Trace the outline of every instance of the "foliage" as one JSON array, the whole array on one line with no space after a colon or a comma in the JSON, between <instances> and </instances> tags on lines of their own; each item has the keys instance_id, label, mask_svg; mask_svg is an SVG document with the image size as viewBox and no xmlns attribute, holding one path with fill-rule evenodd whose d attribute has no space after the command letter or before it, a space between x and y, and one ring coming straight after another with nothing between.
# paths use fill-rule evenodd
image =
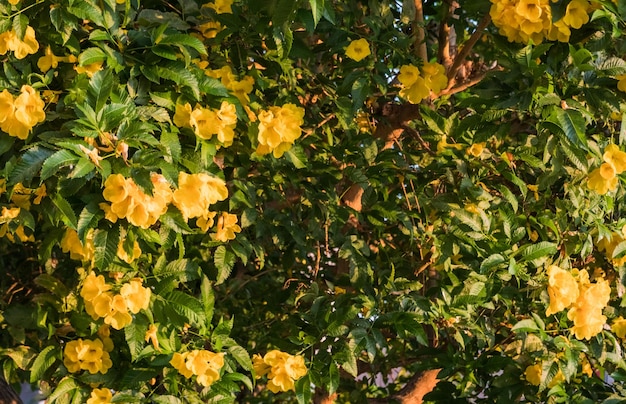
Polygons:
<instances>
[{"instance_id":1,"label":"foliage","mask_svg":"<svg viewBox=\"0 0 626 404\"><path fill-rule=\"evenodd\" d=\"M623 215L626 127L625 3L602 0L477 0L472 2L361 0L258 1L138 0L11 0L0 3L0 185L0 259L4 272L0 280L0 362L5 380L37 383L52 403L86 402L217 403L309 402L325 395L339 402L398 402L423 372L437 370L438 382L424 399L436 402L528 400L538 402L613 402L626 396L624 293L626 282L626 220Z\"/></svg>"}]
</instances>

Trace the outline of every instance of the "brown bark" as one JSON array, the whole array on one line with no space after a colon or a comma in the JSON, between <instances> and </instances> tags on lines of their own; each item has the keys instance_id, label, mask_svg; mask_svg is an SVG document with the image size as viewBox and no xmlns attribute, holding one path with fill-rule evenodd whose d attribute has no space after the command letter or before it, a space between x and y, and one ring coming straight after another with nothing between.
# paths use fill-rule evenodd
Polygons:
<instances>
[{"instance_id":1,"label":"brown bark","mask_svg":"<svg viewBox=\"0 0 626 404\"><path fill-rule=\"evenodd\" d=\"M426 61L428 60L427 49L425 39L425 31L424 22L423 7L422 0L415 0L415 16L414 27L416 35L414 44L416 55L423 60Z\"/></svg>"},{"instance_id":2,"label":"brown bark","mask_svg":"<svg viewBox=\"0 0 626 404\"><path fill-rule=\"evenodd\" d=\"M397 399L403 404L419 404L423 403L423 397L434 389L439 380L437 377L441 369L430 369L432 370L427 370L414 376L407 384L395 397Z\"/></svg>"},{"instance_id":3,"label":"brown bark","mask_svg":"<svg viewBox=\"0 0 626 404\"><path fill-rule=\"evenodd\" d=\"M0 404L22 404L22 401L16 393L8 383L4 379L0 378Z\"/></svg>"}]
</instances>

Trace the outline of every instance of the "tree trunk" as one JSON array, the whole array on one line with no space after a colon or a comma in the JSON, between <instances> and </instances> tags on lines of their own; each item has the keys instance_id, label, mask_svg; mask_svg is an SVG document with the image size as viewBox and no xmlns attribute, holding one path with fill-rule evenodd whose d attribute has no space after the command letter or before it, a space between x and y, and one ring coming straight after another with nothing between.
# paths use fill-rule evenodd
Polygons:
<instances>
[{"instance_id":1,"label":"tree trunk","mask_svg":"<svg viewBox=\"0 0 626 404\"><path fill-rule=\"evenodd\" d=\"M0 378L0 404L22 404L22 401L16 393L8 383L4 379Z\"/></svg>"}]
</instances>

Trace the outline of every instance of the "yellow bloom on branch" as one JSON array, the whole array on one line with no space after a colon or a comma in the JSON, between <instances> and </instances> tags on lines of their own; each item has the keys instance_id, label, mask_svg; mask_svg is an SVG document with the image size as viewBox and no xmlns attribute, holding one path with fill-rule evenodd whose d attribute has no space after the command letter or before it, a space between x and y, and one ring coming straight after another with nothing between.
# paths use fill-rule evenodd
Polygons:
<instances>
[{"instance_id":1,"label":"yellow bloom on branch","mask_svg":"<svg viewBox=\"0 0 626 404\"><path fill-rule=\"evenodd\" d=\"M198 383L206 387L208 387L220 378L220 371L224 364L224 353L216 353L206 350L193 350L193 351L182 353L175 353L170 362L173 367L186 378L191 378L194 374Z\"/></svg>"},{"instance_id":2,"label":"yellow bloom on branch","mask_svg":"<svg viewBox=\"0 0 626 404\"><path fill-rule=\"evenodd\" d=\"M527 367L524 374L527 381L531 384L535 386L539 386L541 384L542 368L541 362Z\"/></svg>"},{"instance_id":3,"label":"yellow bloom on branch","mask_svg":"<svg viewBox=\"0 0 626 404\"><path fill-rule=\"evenodd\" d=\"M158 330L158 328L155 324L151 324L146 332L145 337L145 341L148 342L152 343L153 347L158 351L161 351L159 345L157 334Z\"/></svg>"},{"instance_id":4,"label":"yellow bloom on branch","mask_svg":"<svg viewBox=\"0 0 626 404\"><path fill-rule=\"evenodd\" d=\"M103 344L100 339L90 340L84 340L80 338L69 342L65 345L63 362L69 372L74 373L83 370L87 370L90 374L100 373L105 374L112 366L112 362L107 351L103 350Z\"/></svg>"},{"instance_id":5,"label":"yellow bloom on branch","mask_svg":"<svg viewBox=\"0 0 626 404\"><path fill-rule=\"evenodd\" d=\"M553 265L548 268L548 293L550 297L550 305L546 312L546 316L557 313L569 307L578 299L579 293L578 283L570 271L566 270L554 265Z\"/></svg>"},{"instance_id":6,"label":"yellow bloom on branch","mask_svg":"<svg viewBox=\"0 0 626 404\"><path fill-rule=\"evenodd\" d=\"M232 240L236 238L236 233L240 232L241 230L240 226L237 224L238 220L237 216L229 213L223 212L218 220L216 233L211 235L213 239L225 242Z\"/></svg>"},{"instance_id":7,"label":"yellow bloom on branch","mask_svg":"<svg viewBox=\"0 0 626 404\"><path fill-rule=\"evenodd\" d=\"M293 104L286 104L281 107L273 106L266 110L261 111L258 115L259 125L258 140L259 144L256 151L260 155L264 155L272 152L275 158L280 158L286 151L290 149L296 139L300 137L302 131L301 126L304 122L304 109Z\"/></svg>"},{"instance_id":8,"label":"yellow bloom on branch","mask_svg":"<svg viewBox=\"0 0 626 404\"><path fill-rule=\"evenodd\" d=\"M253 356L253 367L256 377L259 378L267 375L269 379L267 386L269 390L275 393L295 390L295 381L306 375L307 371L303 357L299 355L293 355L277 350L271 350L262 357L257 354Z\"/></svg>"},{"instance_id":9,"label":"yellow bloom on branch","mask_svg":"<svg viewBox=\"0 0 626 404\"><path fill-rule=\"evenodd\" d=\"M621 339L625 339L626 337L626 319L625 319L621 316L615 319L614 319L612 324L611 327L612 332L619 338Z\"/></svg>"},{"instance_id":10,"label":"yellow bloom on branch","mask_svg":"<svg viewBox=\"0 0 626 404\"><path fill-rule=\"evenodd\" d=\"M227 198L228 194L228 190L224 181L218 178L205 173L191 174L180 172L178 180L178 189L173 192L173 203L181 212L186 221L190 218L204 217L208 213L210 205Z\"/></svg>"},{"instance_id":11,"label":"yellow bloom on branch","mask_svg":"<svg viewBox=\"0 0 626 404\"><path fill-rule=\"evenodd\" d=\"M106 388L97 388L92 390L91 394L89 399L87 399L86 404L107 404L111 402L113 396L111 390Z\"/></svg>"},{"instance_id":12,"label":"yellow bloom on branch","mask_svg":"<svg viewBox=\"0 0 626 404\"><path fill-rule=\"evenodd\" d=\"M120 294L125 300L127 308L131 313L136 314L141 310L146 310L149 306L151 294L151 290L142 286L142 280L139 278L134 278L120 288Z\"/></svg>"},{"instance_id":13,"label":"yellow bloom on branch","mask_svg":"<svg viewBox=\"0 0 626 404\"><path fill-rule=\"evenodd\" d=\"M346 49L346 56L358 62L362 60L371 54L369 44L367 40L363 38L357 40L353 40Z\"/></svg>"}]
</instances>

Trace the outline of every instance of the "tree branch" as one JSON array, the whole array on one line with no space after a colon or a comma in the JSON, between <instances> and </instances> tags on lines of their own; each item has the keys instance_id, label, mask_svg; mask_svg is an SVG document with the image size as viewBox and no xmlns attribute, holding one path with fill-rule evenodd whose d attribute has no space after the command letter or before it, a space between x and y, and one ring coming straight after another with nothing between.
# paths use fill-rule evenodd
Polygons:
<instances>
[{"instance_id":1,"label":"tree branch","mask_svg":"<svg viewBox=\"0 0 626 404\"><path fill-rule=\"evenodd\" d=\"M423 7L422 0L415 0L415 19L414 23L415 37L415 41L414 45L417 56L424 61L427 61L428 59L427 49L425 39L425 31L424 20Z\"/></svg>"},{"instance_id":2,"label":"tree branch","mask_svg":"<svg viewBox=\"0 0 626 404\"><path fill-rule=\"evenodd\" d=\"M447 90L453 87L455 83L455 77L459 69L482 34L483 31L488 25L491 21L491 16L487 13L479 23L476 29L468 40L463 46L455 58L454 62L452 66L448 72L448 77L449 81L448 85Z\"/></svg>"},{"instance_id":3,"label":"tree branch","mask_svg":"<svg viewBox=\"0 0 626 404\"><path fill-rule=\"evenodd\" d=\"M444 16L443 16L439 31L438 44L438 59L443 66L447 69L453 64L450 51L451 47L450 40L450 32L451 28L448 22L449 17L453 14L455 9L460 5L455 1L451 1L448 6L444 11Z\"/></svg>"}]
</instances>

